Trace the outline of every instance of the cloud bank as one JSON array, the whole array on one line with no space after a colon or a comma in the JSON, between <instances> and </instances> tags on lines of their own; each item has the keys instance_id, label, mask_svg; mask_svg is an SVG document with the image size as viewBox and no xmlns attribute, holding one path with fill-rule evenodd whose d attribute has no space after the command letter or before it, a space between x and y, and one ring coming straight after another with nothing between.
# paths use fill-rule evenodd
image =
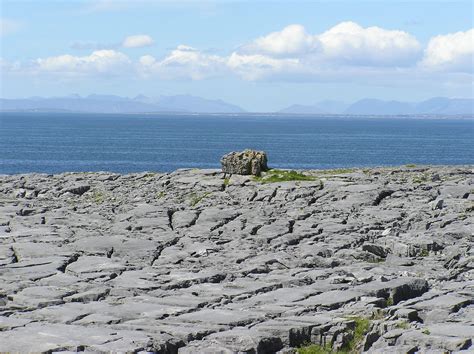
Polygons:
<instances>
[{"instance_id":1,"label":"cloud bank","mask_svg":"<svg viewBox=\"0 0 474 354\"><path fill-rule=\"evenodd\" d=\"M156 78L166 80L202 80L211 78L233 76L248 81L267 80L294 81L341 81L353 78L364 80L398 80L402 77L409 79L426 79L436 74L451 75L473 75L474 29L462 32L439 35L431 38L425 47L412 35L404 31L383 28L374 26L365 28L354 22L347 21L338 24L322 33L314 34L308 33L304 27L298 24L290 25L282 29L257 38L240 46L234 51L225 55L214 55L186 45L179 45L162 58L147 54L133 59L116 48L97 50L86 56L63 55L36 59L29 63L2 64L3 71L13 68L9 71L71 75L132 75L142 78ZM120 45L124 48L142 48L154 44L153 38L147 35L141 34L126 37Z\"/></svg>"}]
</instances>

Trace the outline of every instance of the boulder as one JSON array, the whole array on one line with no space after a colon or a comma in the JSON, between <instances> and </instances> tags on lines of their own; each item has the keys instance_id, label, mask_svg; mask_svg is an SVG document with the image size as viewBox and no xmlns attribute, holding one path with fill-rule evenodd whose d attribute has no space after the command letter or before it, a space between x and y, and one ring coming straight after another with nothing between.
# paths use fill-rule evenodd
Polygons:
<instances>
[{"instance_id":1,"label":"boulder","mask_svg":"<svg viewBox=\"0 0 474 354\"><path fill-rule=\"evenodd\" d=\"M265 152L261 151L250 150L246 150L241 152L231 152L225 155L221 159L222 171L225 173L243 175L254 175L259 176L262 171L268 170L267 161L267 156Z\"/></svg>"}]
</instances>

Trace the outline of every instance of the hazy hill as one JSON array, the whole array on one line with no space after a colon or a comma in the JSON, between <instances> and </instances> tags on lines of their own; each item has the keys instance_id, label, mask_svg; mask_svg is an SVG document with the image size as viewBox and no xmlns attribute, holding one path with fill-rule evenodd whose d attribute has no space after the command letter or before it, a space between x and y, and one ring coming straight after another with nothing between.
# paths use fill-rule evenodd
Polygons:
<instances>
[{"instance_id":1,"label":"hazy hill","mask_svg":"<svg viewBox=\"0 0 474 354\"><path fill-rule=\"evenodd\" d=\"M225 102L221 100L210 100L199 97L187 95L171 96L163 96L155 99L140 95L132 99L124 97L109 95L93 95L83 97L76 95L72 95L65 97L55 97L47 98L35 97L23 99L0 99L0 110L7 111L24 111L41 110L81 112L96 113L132 113L155 112L180 112L213 113L241 113L245 111L242 108Z\"/></svg>"},{"instance_id":2,"label":"hazy hill","mask_svg":"<svg viewBox=\"0 0 474 354\"><path fill-rule=\"evenodd\" d=\"M324 101L311 105L293 105L279 111L279 113L306 114L325 114L370 115L395 115L418 114L445 114L449 115L464 114L474 114L474 99L465 99L437 97L417 103L415 102L387 101L375 99L363 99L349 105L340 102L328 101Z\"/></svg>"}]
</instances>

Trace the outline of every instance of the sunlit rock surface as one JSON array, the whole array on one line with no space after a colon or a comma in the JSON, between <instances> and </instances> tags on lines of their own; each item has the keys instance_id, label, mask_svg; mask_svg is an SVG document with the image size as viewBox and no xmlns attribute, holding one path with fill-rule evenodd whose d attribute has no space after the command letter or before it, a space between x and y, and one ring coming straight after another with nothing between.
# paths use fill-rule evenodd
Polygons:
<instances>
[{"instance_id":1,"label":"sunlit rock surface","mask_svg":"<svg viewBox=\"0 0 474 354\"><path fill-rule=\"evenodd\" d=\"M295 348L313 343L330 348L380 353L393 352L473 350L474 322L474 257L473 240L474 208L474 176L472 167L416 167L407 167L303 172L315 177L314 181L292 181L265 183L251 177L234 175L227 181L218 170L181 170L168 174L69 173L51 176L39 174L0 176L0 352L103 351L153 351L163 353L241 352L254 353L290 352ZM355 333L360 323L366 325L361 337Z\"/></svg>"}]
</instances>

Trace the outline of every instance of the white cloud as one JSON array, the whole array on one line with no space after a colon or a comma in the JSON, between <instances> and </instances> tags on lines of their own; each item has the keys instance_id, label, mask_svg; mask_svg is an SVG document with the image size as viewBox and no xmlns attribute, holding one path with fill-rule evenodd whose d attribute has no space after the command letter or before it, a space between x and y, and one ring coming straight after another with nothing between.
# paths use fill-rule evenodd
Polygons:
<instances>
[{"instance_id":1,"label":"white cloud","mask_svg":"<svg viewBox=\"0 0 474 354\"><path fill-rule=\"evenodd\" d=\"M241 51L245 53L256 53L283 56L303 54L317 49L319 44L316 37L307 34L304 27L300 25L294 24L286 27L282 30L277 32L273 32L265 36L263 36L246 45L242 46Z\"/></svg>"},{"instance_id":2,"label":"white cloud","mask_svg":"<svg viewBox=\"0 0 474 354\"><path fill-rule=\"evenodd\" d=\"M5 18L0 18L0 37L8 35L16 32L21 29L22 25L23 24L17 21Z\"/></svg>"},{"instance_id":3,"label":"white cloud","mask_svg":"<svg viewBox=\"0 0 474 354\"><path fill-rule=\"evenodd\" d=\"M123 40L122 45L123 47L128 48L134 48L150 46L154 44L154 40L151 36L147 35L139 34L141 35L134 35L128 36Z\"/></svg>"},{"instance_id":4,"label":"white cloud","mask_svg":"<svg viewBox=\"0 0 474 354\"><path fill-rule=\"evenodd\" d=\"M206 54L192 47L183 45L179 45L176 49L172 50L170 54L160 61L150 55L142 56L139 60L139 71L142 75L147 76L155 74L161 77L170 79L174 78L185 79L199 80L220 75L226 71L225 62L225 58L219 56Z\"/></svg>"},{"instance_id":5,"label":"white cloud","mask_svg":"<svg viewBox=\"0 0 474 354\"><path fill-rule=\"evenodd\" d=\"M241 47L240 51L244 53L261 54L274 56L297 57L301 58L306 57L305 61L313 63L325 61L332 64L336 63L357 66L403 66L415 63L421 51L421 46L415 38L406 32L395 30L388 30L378 27L372 27L364 28L353 22L343 22L320 34L309 35L302 25L292 25L285 27L282 31L270 33L269 35L261 37L248 44Z\"/></svg>"},{"instance_id":6,"label":"white cloud","mask_svg":"<svg viewBox=\"0 0 474 354\"><path fill-rule=\"evenodd\" d=\"M75 75L86 74L118 74L120 70L131 64L130 59L123 53L112 50L98 50L87 56L74 56L69 54L44 58L40 58L36 60L34 69L40 72L49 72Z\"/></svg>"},{"instance_id":7,"label":"white cloud","mask_svg":"<svg viewBox=\"0 0 474 354\"><path fill-rule=\"evenodd\" d=\"M472 79L473 30L435 37L431 39L423 55L420 43L412 36L406 32L375 27L364 28L353 22L343 22L320 34L308 34L301 25L286 26L283 30L258 38L230 53L225 55L210 54L185 45L180 45L161 58L151 55L145 55L134 61L119 51L111 49L96 50L85 56L62 55L37 59L27 64L15 63L14 66L0 62L3 72L26 73L57 73L69 76L138 76L142 78L201 80L216 77L234 77L252 81L264 80L330 82L343 82L353 80L360 82L381 85L385 83L391 84L395 81L439 81L441 76L444 82L458 82ZM131 47L144 45L153 41L151 37L146 40L130 40L126 46ZM126 37L147 37L146 35Z\"/></svg>"},{"instance_id":8,"label":"white cloud","mask_svg":"<svg viewBox=\"0 0 474 354\"><path fill-rule=\"evenodd\" d=\"M403 66L414 63L417 59L421 49L420 43L411 35L406 32L395 30L388 30L378 27L370 27L364 28L353 22L342 22L318 36L318 38L323 48L323 55L326 60L337 61L348 65L379 66Z\"/></svg>"},{"instance_id":9,"label":"white cloud","mask_svg":"<svg viewBox=\"0 0 474 354\"><path fill-rule=\"evenodd\" d=\"M256 80L268 77L277 74L292 72L298 72L300 63L298 59L286 58L273 58L260 54L244 55L233 52L228 58L226 62L227 67L240 76L247 80Z\"/></svg>"},{"instance_id":10,"label":"white cloud","mask_svg":"<svg viewBox=\"0 0 474 354\"><path fill-rule=\"evenodd\" d=\"M450 34L441 35L431 38L425 51L425 55L421 64L424 68L435 70L441 70L467 72L472 72L474 69L474 29L463 32L458 32Z\"/></svg>"}]
</instances>

